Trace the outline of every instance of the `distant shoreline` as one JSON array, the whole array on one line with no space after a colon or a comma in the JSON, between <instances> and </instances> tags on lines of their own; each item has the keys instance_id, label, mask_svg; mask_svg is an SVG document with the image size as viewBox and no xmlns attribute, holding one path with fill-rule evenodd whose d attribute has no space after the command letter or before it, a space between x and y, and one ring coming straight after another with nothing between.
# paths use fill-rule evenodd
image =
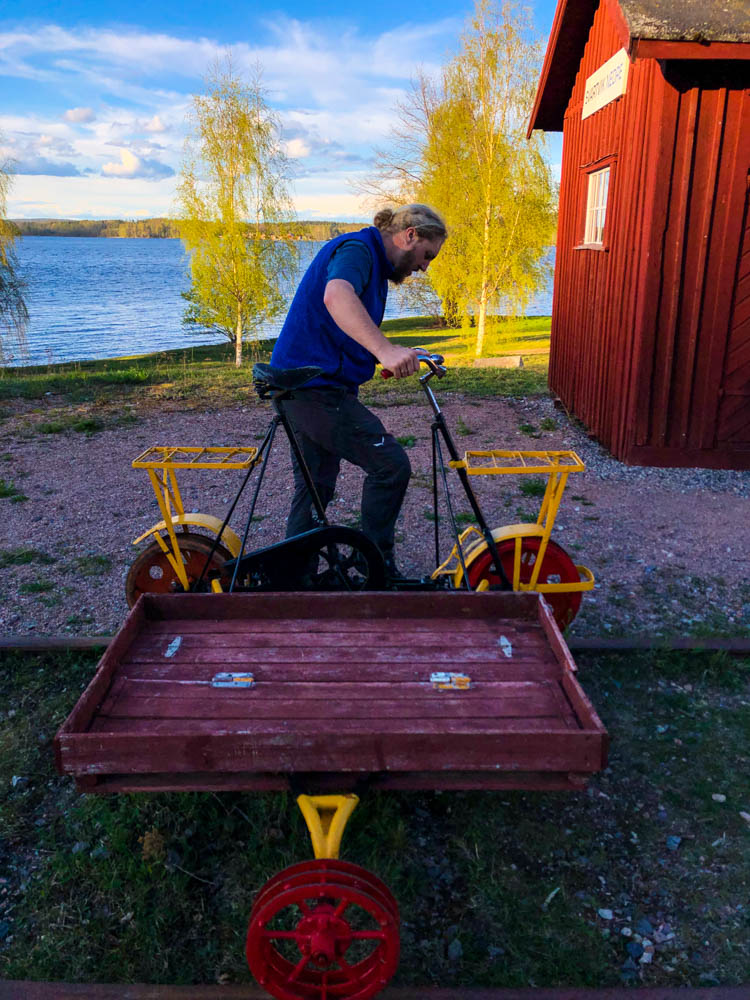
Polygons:
<instances>
[{"instance_id":1,"label":"distant shoreline","mask_svg":"<svg viewBox=\"0 0 750 1000\"><path fill-rule=\"evenodd\" d=\"M150 219L132 220L113 219L103 220L50 219L17 219L9 220L17 229L21 236L39 236L132 239L179 239L179 233L174 222L166 217L155 217ZM311 221L301 221L265 227L263 231L271 239L288 239L296 241L326 241L342 233L359 230L367 223L361 222Z\"/></svg>"}]
</instances>

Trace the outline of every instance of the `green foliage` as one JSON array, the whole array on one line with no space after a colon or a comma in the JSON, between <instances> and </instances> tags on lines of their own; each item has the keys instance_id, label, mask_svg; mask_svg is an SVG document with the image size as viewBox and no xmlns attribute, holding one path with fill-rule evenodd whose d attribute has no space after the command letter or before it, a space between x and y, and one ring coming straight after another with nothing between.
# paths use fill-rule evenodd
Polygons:
<instances>
[{"instance_id":1,"label":"green foliage","mask_svg":"<svg viewBox=\"0 0 750 1000\"><path fill-rule=\"evenodd\" d=\"M519 489L522 495L529 497L542 497L546 490L547 484L544 479L537 477L530 477L522 479L519 485Z\"/></svg>"},{"instance_id":2,"label":"green foliage","mask_svg":"<svg viewBox=\"0 0 750 1000\"><path fill-rule=\"evenodd\" d=\"M37 580L21 584L19 587L19 593L24 594L32 594L43 593L48 591L54 589L55 585L53 581L45 578L42 578Z\"/></svg>"},{"instance_id":3,"label":"green foliage","mask_svg":"<svg viewBox=\"0 0 750 1000\"><path fill-rule=\"evenodd\" d=\"M21 493L13 482L13 481L0 478L0 499L8 499L14 502L24 501L28 499L25 495Z\"/></svg>"},{"instance_id":4,"label":"green foliage","mask_svg":"<svg viewBox=\"0 0 750 1000\"><path fill-rule=\"evenodd\" d=\"M541 420L540 425L540 429L544 431L553 431L557 429L557 422L552 418L546 417Z\"/></svg>"},{"instance_id":5,"label":"green foliage","mask_svg":"<svg viewBox=\"0 0 750 1000\"><path fill-rule=\"evenodd\" d=\"M80 575L87 577L105 575L111 568L111 560L109 556L93 553L89 553L73 560L77 571Z\"/></svg>"},{"instance_id":6,"label":"green foliage","mask_svg":"<svg viewBox=\"0 0 750 1000\"><path fill-rule=\"evenodd\" d=\"M470 316L476 320L476 356L482 356L487 312L504 300L521 312L532 294L548 280L547 251L555 236L555 195L550 170L543 156L543 140L537 133L528 141L524 134L538 75L541 48L527 39L530 28L528 13L516 3L478 0L473 20L462 39L461 50L434 87L423 81L420 95L427 128L420 188L421 199L437 206L444 212L451 236L432 267L432 284L466 326Z\"/></svg>"},{"instance_id":7,"label":"green foliage","mask_svg":"<svg viewBox=\"0 0 750 1000\"><path fill-rule=\"evenodd\" d=\"M18 233L17 228L6 219L7 196L11 179L4 166L0 161L0 363L6 358L8 342L12 342L21 353L25 348L25 337L28 320L28 312L24 299L25 283L20 277L14 249L14 242Z\"/></svg>"},{"instance_id":8,"label":"green foliage","mask_svg":"<svg viewBox=\"0 0 750 1000\"><path fill-rule=\"evenodd\" d=\"M416 441L416 437L413 435L404 435L396 438L397 442L404 448L411 448L415 445Z\"/></svg>"},{"instance_id":9,"label":"green foliage","mask_svg":"<svg viewBox=\"0 0 750 1000\"><path fill-rule=\"evenodd\" d=\"M45 565L50 565L56 561L53 557L39 550L22 548L21 549L7 550L0 553L0 568L5 568L11 566L26 565L34 563Z\"/></svg>"},{"instance_id":10,"label":"green foliage","mask_svg":"<svg viewBox=\"0 0 750 1000\"><path fill-rule=\"evenodd\" d=\"M555 239L556 193L550 169L544 157L545 140L538 131L527 140L525 132L539 74L542 51L540 42L532 40L529 11L512 0L477 0L473 17L461 39L459 52L434 80L421 73L406 104L402 106L391 149L378 155L378 179L368 186L368 193L383 196L389 189L399 202L422 201L435 206L445 217L450 235L430 270L430 279L441 300L447 325L460 325L473 337L476 357L482 356L488 315L500 309L521 313L535 291L547 283L550 273L548 251Z\"/></svg>"},{"instance_id":11,"label":"green foliage","mask_svg":"<svg viewBox=\"0 0 750 1000\"><path fill-rule=\"evenodd\" d=\"M280 150L280 123L265 102L259 71L249 85L237 76L228 57L223 65L216 64L208 80L208 94L193 96L191 116L193 131L186 147L186 157L178 190L178 230L190 257L192 284L187 293L184 323L224 334L235 346L235 365L241 365L243 339L256 338L261 324L279 313L285 303L280 290L283 278L291 273L296 259L293 244L288 238L273 239L266 235L265 226L279 223L292 212L286 185L287 164Z\"/></svg>"}]
</instances>

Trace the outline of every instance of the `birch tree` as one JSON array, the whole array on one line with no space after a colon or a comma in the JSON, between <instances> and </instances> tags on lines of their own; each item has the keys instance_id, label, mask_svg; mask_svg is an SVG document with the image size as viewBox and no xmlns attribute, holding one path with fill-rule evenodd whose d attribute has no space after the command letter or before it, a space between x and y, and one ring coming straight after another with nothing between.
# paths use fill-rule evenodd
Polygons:
<instances>
[{"instance_id":1,"label":"birch tree","mask_svg":"<svg viewBox=\"0 0 750 1000\"><path fill-rule=\"evenodd\" d=\"M0 363L6 359L8 341L15 342L20 350L24 350L26 345L25 337L28 323L28 313L24 298L25 284L19 275L14 243L18 233L16 227L6 219L7 199L11 178L8 168L0 164Z\"/></svg>"},{"instance_id":2,"label":"birch tree","mask_svg":"<svg viewBox=\"0 0 750 1000\"><path fill-rule=\"evenodd\" d=\"M550 170L544 158L544 140L537 132L527 141L525 134L539 72L541 45L530 40L531 24L528 10L509 0L498 5L492 0L480 0L461 40L458 52L434 80L420 74L407 101L398 108L398 120L390 150L378 154L376 186L381 197L389 189L399 202L419 201L434 205L447 221L450 236L428 273L449 319L476 326L475 355L482 355L488 314L498 311L523 312L532 294L549 280L548 249L555 239L556 193Z\"/></svg>"},{"instance_id":3,"label":"birch tree","mask_svg":"<svg viewBox=\"0 0 750 1000\"><path fill-rule=\"evenodd\" d=\"M237 76L229 58L214 67L207 81L207 94L193 96L190 117L191 125L177 197L177 224L181 239L190 256L191 288L184 296L188 303L183 322L224 334L235 346L235 365L241 366L244 341L256 344L261 325L284 308L283 284L293 274L297 251L290 239L270 237L268 228L290 220L292 210L287 184L287 165L280 142L280 123L266 102L259 69L248 83Z\"/></svg>"}]
</instances>

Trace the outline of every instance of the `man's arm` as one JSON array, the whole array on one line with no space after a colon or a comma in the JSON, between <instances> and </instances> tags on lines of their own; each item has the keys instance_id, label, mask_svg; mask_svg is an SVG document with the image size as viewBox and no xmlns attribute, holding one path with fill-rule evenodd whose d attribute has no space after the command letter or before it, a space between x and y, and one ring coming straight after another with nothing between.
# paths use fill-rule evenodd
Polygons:
<instances>
[{"instance_id":1,"label":"man's arm","mask_svg":"<svg viewBox=\"0 0 750 1000\"><path fill-rule=\"evenodd\" d=\"M337 326L359 344L375 356L382 366L392 372L396 378L412 375L419 370L420 363L416 351L390 342L373 322L351 283L343 279L334 278L328 281L324 294L324 303Z\"/></svg>"}]
</instances>

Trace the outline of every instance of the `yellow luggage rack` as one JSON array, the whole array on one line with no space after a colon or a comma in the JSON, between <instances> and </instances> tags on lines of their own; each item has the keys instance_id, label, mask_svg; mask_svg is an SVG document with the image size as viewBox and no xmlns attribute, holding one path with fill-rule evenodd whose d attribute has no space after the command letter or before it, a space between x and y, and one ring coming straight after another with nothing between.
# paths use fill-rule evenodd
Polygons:
<instances>
[{"instance_id":1,"label":"yellow luggage rack","mask_svg":"<svg viewBox=\"0 0 750 1000\"><path fill-rule=\"evenodd\" d=\"M151 543L141 554L130 569L126 583L126 597L131 608L142 591L169 592L180 589L188 592L196 573L200 573L212 552L211 570L216 570L227 558L239 556L241 548L240 539L233 530L217 516L196 512L186 513L177 478L177 470L209 470L216 471L251 470L259 460L259 449L251 446L150 446L132 462L132 468L146 470L163 519L134 540L134 546L149 538Z\"/></svg>"},{"instance_id":2,"label":"yellow luggage rack","mask_svg":"<svg viewBox=\"0 0 750 1000\"><path fill-rule=\"evenodd\" d=\"M256 458L258 451L256 447L192 446L151 446L132 462L132 467L138 469L239 469L248 468Z\"/></svg>"},{"instance_id":3,"label":"yellow luggage rack","mask_svg":"<svg viewBox=\"0 0 750 1000\"><path fill-rule=\"evenodd\" d=\"M534 451L489 450L485 451L467 451L462 461L449 463L454 468L464 468L468 475L534 474L539 475L549 475L553 473L568 473L584 471L584 463L574 451Z\"/></svg>"}]
</instances>

